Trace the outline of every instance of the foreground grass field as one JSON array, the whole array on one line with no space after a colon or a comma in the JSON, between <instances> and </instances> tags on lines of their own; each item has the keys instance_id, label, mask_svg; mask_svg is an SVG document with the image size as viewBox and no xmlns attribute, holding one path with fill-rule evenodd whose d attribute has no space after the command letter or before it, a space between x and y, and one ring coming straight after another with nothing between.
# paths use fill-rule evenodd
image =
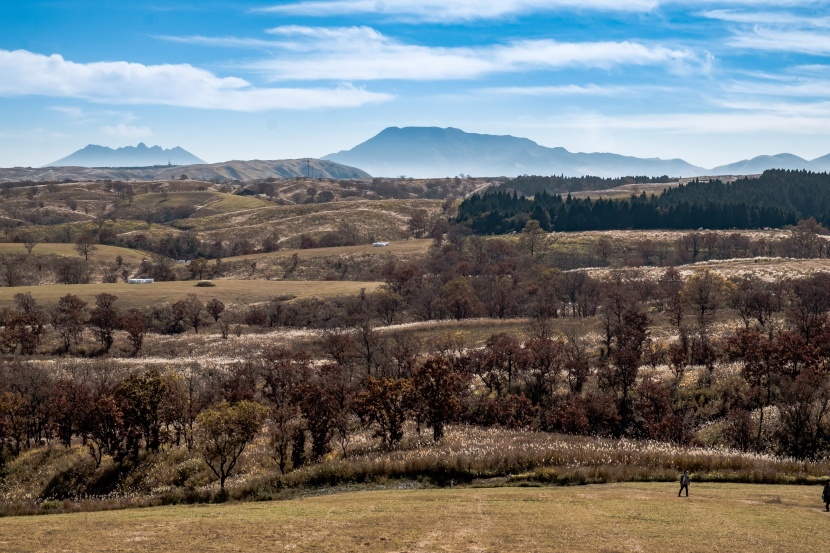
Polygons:
<instances>
[{"instance_id":1,"label":"foreground grass field","mask_svg":"<svg viewBox=\"0 0 830 553\"><path fill-rule=\"evenodd\" d=\"M9 552L38 551L234 551L283 550L332 552L355 551L514 551L518 552L547 551L681 551L685 552L752 551L825 551L830 518L819 501L820 487L719 484L692 484L690 498L677 498L675 484L617 484L540 488L470 488L352 492L278 502L169 507L3 519L0 528L0 550Z\"/></svg>"},{"instance_id":2,"label":"foreground grass field","mask_svg":"<svg viewBox=\"0 0 830 553\"><path fill-rule=\"evenodd\" d=\"M334 281L275 281L253 280L215 280L213 287L197 287L195 281L159 282L145 285L120 283L108 284L55 285L8 287L0 288L0 307L12 307L14 295L20 293L30 293L39 303L46 304L56 303L60 297L70 294L76 295L90 304L94 304L95 296L101 293L117 295L119 307L144 307L167 301L176 301L191 293L196 294L203 302L216 297L224 303L247 303L265 301L276 296L288 295L300 298L318 296L333 296L354 294L365 288L367 292L375 290L382 283L372 282Z\"/></svg>"}]
</instances>

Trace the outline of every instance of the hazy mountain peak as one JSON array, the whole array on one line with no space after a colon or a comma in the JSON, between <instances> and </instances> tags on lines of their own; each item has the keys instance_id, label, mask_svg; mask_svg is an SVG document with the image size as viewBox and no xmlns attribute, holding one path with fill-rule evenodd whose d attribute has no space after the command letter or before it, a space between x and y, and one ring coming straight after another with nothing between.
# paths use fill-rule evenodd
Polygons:
<instances>
[{"instance_id":1,"label":"hazy mountain peak","mask_svg":"<svg viewBox=\"0 0 830 553\"><path fill-rule=\"evenodd\" d=\"M170 149L164 149L157 145L149 147L141 141L137 146L127 146L114 149L104 146L90 144L64 158L48 164L47 166L111 167L146 167L160 165L183 165L204 164L204 161L178 146Z\"/></svg>"},{"instance_id":2,"label":"hazy mountain peak","mask_svg":"<svg viewBox=\"0 0 830 553\"><path fill-rule=\"evenodd\" d=\"M461 173L479 176L515 176L521 174L559 175L578 176L587 174L605 177L631 175L660 175L687 176L703 174L704 170L680 160L642 159L606 153L572 153L561 147L550 148L542 146L529 139L511 136L468 133L456 128L424 127L388 127L375 136L351 149L328 155L322 158L360 167L374 175L428 177L454 176Z\"/></svg>"}]
</instances>

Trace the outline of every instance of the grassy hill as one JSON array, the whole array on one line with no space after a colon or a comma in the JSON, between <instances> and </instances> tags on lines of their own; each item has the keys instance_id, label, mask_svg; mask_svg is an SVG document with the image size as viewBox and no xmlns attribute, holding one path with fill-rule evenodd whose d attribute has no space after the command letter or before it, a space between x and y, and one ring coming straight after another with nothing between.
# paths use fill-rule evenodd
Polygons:
<instances>
[{"instance_id":1,"label":"grassy hill","mask_svg":"<svg viewBox=\"0 0 830 553\"><path fill-rule=\"evenodd\" d=\"M96 249L91 252L90 259L95 262L101 262L114 263L117 256L121 256L124 263L139 264L144 258L149 257L147 253L132 249L105 245L96 245ZM75 257L80 257L73 244L57 243L39 243L32 250L32 255L55 255ZM26 249L22 243L0 243L0 254L27 254Z\"/></svg>"},{"instance_id":2,"label":"grassy hill","mask_svg":"<svg viewBox=\"0 0 830 553\"><path fill-rule=\"evenodd\" d=\"M185 230L190 230L209 239L227 239L229 235L237 239L244 238L257 244L266 234L277 233L285 246L290 248L299 246L299 236L304 234L315 236L328 232L337 231L347 226L353 229L360 241L366 243L376 240L392 241L408 239L412 234L408 227L410 218L416 210L424 210L430 216L436 216L441 210L441 202L434 200L387 200L383 201L355 201L267 207L200 217L198 212L191 217L173 222L173 226Z\"/></svg>"},{"instance_id":3,"label":"grassy hill","mask_svg":"<svg viewBox=\"0 0 830 553\"><path fill-rule=\"evenodd\" d=\"M259 208L270 205L266 202L256 198L209 191L196 191L190 192L153 193L143 194L135 197L130 208L142 212L151 212L163 208L175 208L185 206L190 206L196 209L196 213L200 216L208 216L233 212L243 210Z\"/></svg>"},{"instance_id":4,"label":"grassy hill","mask_svg":"<svg viewBox=\"0 0 830 553\"><path fill-rule=\"evenodd\" d=\"M327 552L362 551L548 551L596 552L601 551L766 552L781 551L824 552L830 514L823 513L819 501L820 487L740 485L736 484L692 484L690 498L677 498L674 483L641 483L542 488L474 488L362 491L285 501L201 506L181 506L34 517L5 517L0 532L0 547L7 552L66 550L77 551L179 551L183 548L196 551L243 551L284 549Z\"/></svg>"}]
</instances>

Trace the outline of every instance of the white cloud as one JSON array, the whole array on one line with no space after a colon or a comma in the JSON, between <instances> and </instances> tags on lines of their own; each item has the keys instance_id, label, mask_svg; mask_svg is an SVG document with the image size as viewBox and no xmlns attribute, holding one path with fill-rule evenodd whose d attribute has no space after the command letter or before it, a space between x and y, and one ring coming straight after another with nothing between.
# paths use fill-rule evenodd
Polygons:
<instances>
[{"instance_id":1,"label":"white cloud","mask_svg":"<svg viewBox=\"0 0 830 553\"><path fill-rule=\"evenodd\" d=\"M564 9L645 12L659 5L655 0L469 0L323 0L321 1L302 1L263 8L258 11L297 16L323 16L372 14L407 20L413 20L429 22L453 22L503 18L508 16L542 12L547 12Z\"/></svg>"},{"instance_id":2,"label":"white cloud","mask_svg":"<svg viewBox=\"0 0 830 553\"><path fill-rule=\"evenodd\" d=\"M629 95L641 89L644 87L613 86L602 86L593 84L583 85L573 85L543 86L511 87L498 87L482 89L480 92L487 94L523 96L610 96ZM649 87L648 90L653 90L657 87Z\"/></svg>"},{"instance_id":3,"label":"white cloud","mask_svg":"<svg viewBox=\"0 0 830 553\"><path fill-rule=\"evenodd\" d=\"M149 137L153 134L149 127L145 126L131 126L123 124L119 124L111 126L104 126L100 129L103 134L109 136L136 139Z\"/></svg>"},{"instance_id":4,"label":"white cloud","mask_svg":"<svg viewBox=\"0 0 830 553\"><path fill-rule=\"evenodd\" d=\"M800 105L782 104L772 107L762 104L751 105L747 103L730 105L735 110L726 112L629 114L612 116L601 114L583 114L558 116L556 120L524 125L530 128L577 130L587 132L592 130L603 131L643 131L701 135L759 133L799 134L804 135L827 134L830 127L830 104Z\"/></svg>"},{"instance_id":5,"label":"white cloud","mask_svg":"<svg viewBox=\"0 0 830 553\"><path fill-rule=\"evenodd\" d=\"M826 28L830 27L830 17L821 17L797 15L791 13L767 11L756 12L752 12L729 9L722 9L703 12L700 14L706 18L724 21L754 25L758 24L769 25L781 25L796 26L806 28Z\"/></svg>"},{"instance_id":6,"label":"white cloud","mask_svg":"<svg viewBox=\"0 0 830 553\"><path fill-rule=\"evenodd\" d=\"M81 108L77 107L63 106L51 106L50 109L66 116L73 119L77 119L81 118L85 116L85 112Z\"/></svg>"},{"instance_id":7,"label":"white cloud","mask_svg":"<svg viewBox=\"0 0 830 553\"><path fill-rule=\"evenodd\" d=\"M736 94L793 97L805 97L826 98L830 89L830 80L814 79L795 79L791 76L781 76L781 78L771 78L766 82L757 82L737 81L725 85L724 91Z\"/></svg>"},{"instance_id":8,"label":"white cloud","mask_svg":"<svg viewBox=\"0 0 830 553\"><path fill-rule=\"evenodd\" d=\"M733 47L773 51L796 52L817 55L830 55L830 35L825 32L814 32L802 30L779 30L761 27L755 27L752 32L737 32L728 43Z\"/></svg>"},{"instance_id":9,"label":"white cloud","mask_svg":"<svg viewBox=\"0 0 830 553\"><path fill-rule=\"evenodd\" d=\"M145 104L239 111L259 111L273 109L297 109L341 107L352 107L389 100L391 95L370 92L351 86L309 89L295 88L256 88L243 79L232 77L218 77L212 73L186 64L147 65L124 62L99 62L83 64L68 61L59 55L47 56L22 50L12 51L0 50L0 96L38 95L82 99L107 104Z\"/></svg>"},{"instance_id":10,"label":"white cloud","mask_svg":"<svg viewBox=\"0 0 830 553\"><path fill-rule=\"evenodd\" d=\"M560 69L568 67L579 67L607 69L618 65L663 65L676 72L707 71L710 61L699 57L693 51L648 45L635 42L597 42L567 43L550 40L515 41L507 44L476 47L430 47L401 43L367 27L326 28L288 26L271 29L269 33L285 37L291 44L292 54L250 64L249 68L261 71L275 80L339 80L354 81L388 79L421 80L469 79L497 73Z\"/></svg>"},{"instance_id":11,"label":"white cloud","mask_svg":"<svg viewBox=\"0 0 830 553\"><path fill-rule=\"evenodd\" d=\"M823 6L827 4L826 0L733 0L729 2L722 0L484 0L302 0L258 9L253 11L295 16L328 17L342 15L373 15L406 22L449 23L495 19L539 13L561 11L589 11L646 13L665 5L682 5L692 7L707 5L719 6L724 5L754 8L761 6L797 8Z\"/></svg>"}]
</instances>

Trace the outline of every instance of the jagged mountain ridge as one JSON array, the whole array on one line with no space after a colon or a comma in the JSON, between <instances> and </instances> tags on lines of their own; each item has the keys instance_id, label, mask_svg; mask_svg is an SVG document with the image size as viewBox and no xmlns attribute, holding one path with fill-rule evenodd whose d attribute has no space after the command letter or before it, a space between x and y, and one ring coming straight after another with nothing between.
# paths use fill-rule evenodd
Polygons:
<instances>
[{"instance_id":1,"label":"jagged mountain ridge","mask_svg":"<svg viewBox=\"0 0 830 553\"><path fill-rule=\"evenodd\" d=\"M48 164L45 166L72 166L96 168L103 167L111 168L146 167L161 165L183 165L204 164L205 162L189 152L178 146L169 149L165 149L158 146L147 147L144 143L140 143L136 146L128 146L114 149L104 146L90 144L83 148L61 159Z\"/></svg>"}]
</instances>

